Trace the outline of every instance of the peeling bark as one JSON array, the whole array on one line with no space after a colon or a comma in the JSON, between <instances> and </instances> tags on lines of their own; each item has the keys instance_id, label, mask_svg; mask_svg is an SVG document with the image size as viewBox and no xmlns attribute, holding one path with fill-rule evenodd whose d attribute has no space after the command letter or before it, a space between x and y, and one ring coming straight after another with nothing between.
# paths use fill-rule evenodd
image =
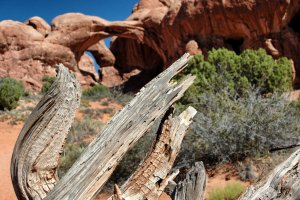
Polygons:
<instances>
[{"instance_id":1,"label":"peeling bark","mask_svg":"<svg viewBox=\"0 0 300 200\"><path fill-rule=\"evenodd\" d=\"M190 107L183 112L178 116L172 118L172 113L167 113L160 129L158 133L158 137L153 149L152 150L145 160L131 177L127 181L122 188L122 198L130 200L141 200L145 199L150 200L157 200L164 190L170 180L173 180L178 173L178 171L172 174L168 175L179 152L182 140L190 124L192 119L197 112L194 108Z\"/></svg>"},{"instance_id":2,"label":"peeling bark","mask_svg":"<svg viewBox=\"0 0 300 200\"><path fill-rule=\"evenodd\" d=\"M62 152L64 143L74 118L76 109L79 107L81 91L80 90L80 85L73 74L70 73L69 70L62 65L58 65L58 74L56 79L49 91L46 93L27 120L17 140L14 150L11 163L11 176L13 181L13 185L18 199L43 199L46 195L54 186L58 182L57 169L59 162L59 157Z\"/></svg>"},{"instance_id":3,"label":"peeling bark","mask_svg":"<svg viewBox=\"0 0 300 200\"><path fill-rule=\"evenodd\" d=\"M270 200L268 199L277 200L283 200L281 199L290 200L299 200L300 196L300 149L299 149L291 155L288 159L281 164L276 167L268 177L267 179L261 181L257 184L249 187L245 193L238 199L243 200Z\"/></svg>"}]
</instances>

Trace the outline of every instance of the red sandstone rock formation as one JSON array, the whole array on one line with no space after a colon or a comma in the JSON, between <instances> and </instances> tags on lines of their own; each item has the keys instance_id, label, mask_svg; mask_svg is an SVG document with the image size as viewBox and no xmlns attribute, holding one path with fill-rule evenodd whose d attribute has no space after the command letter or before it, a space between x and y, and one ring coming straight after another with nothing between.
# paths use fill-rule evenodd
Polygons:
<instances>
[{"instance_id":1,"label":"red sandstone rock formation","mask_svg":"<svg viewBox=\"0 0 300 200\"><path fill-rule=\"evenodd\" d=\"M123 70L125 65L126 70L137 67L141 69L145 69L166 66L180 56L183 52L187 50L193 53L198 50L206 54L208 50L214 47L227 47L239 52L240 51L247 48L264 48L275 57L282 56L286 56L294 60L298 79L300 76L300 39L299 34L300 12L300 0L253 0L238 1L236 0L210 0L206 1L192 0L141 0L137 5L128 20L135 20L141 22L145 30L143 43L131 39L121 38L114 40L111 48L116 58L116 67ZM136 55L141 55L137 60ZM151 56L151 60L146 58Z\"/></svg>"},{"instance_id":2,"label":"red sandstone rock formation","mask_svg":"<svg viewBox=\"0 0 300 200\"><path fill-rule=\"evenodd\" d=\"M38 84L42 74L53 73L52 65L61 62L76 72L80 73L78 62L87 49L91 52L102 69L102 80L109 85L114 85L113 80L122 83L128 79L128 75L135 74L135 78L139 76L150 78L161 71L186 51L193 54L202 52L204 54L213 47L226 47L239 52L247 48L264 48L276 58L280 56L286 56L294 61L296 72L295 87L300 88L300 30L299 26L300 16L300 0L247 0L243 1L233 0L141 0L135 7L127 20L120 22L112 22L96 17L73 13L56 17L51 24L51 29L42 19L35 17L28 20L25 24L11 21L0 22L0 76L13 76L21 79L39 89ZM106 48L103 42L98 42L107 37L113 37L111 48ZM98 80L88 75L84 77L91 79L88 84ZM136 70L141 71L138 75Z\"/></svg>"},{"instance_id":3,"label":"red sandstone rock formation","mask_svg":"<svg viewBox=\"0 0 300 200\"><path fill-rule=\"evenodd\" d=\"M29 19L25 22L25 24L31 26L44 36L46 36L50 33L51 29L50 25L43 19L37 16L36 16L34 17L33 17Z\"/></svg>"},{"instance_id":4,"label":"red sandstone rock formation","mask_svg":"<svg viewBox=\"0 0 300 200\"><path fill-rule=\"evenodd\" d=\"M80 77L82 85L92 85L97 82L98 76L94 69L92 62L88 61L87 55L83 56L85 51L91 46L97 43L104 38L111 36L119 36L133 38L142 42L143 29L137 26L139 22L124 21L126 22L109 22L98 17L87 16L77 13L70 13L55 18L50 27L45 21L40 18L36 17L30 19L24 23L8 20L0 22L0 77L4 77L8 76L23 80L26 86L37 91L41 88L41 80L44 75L54 75L55 71L53 67L55 64L62 63L76 73Z\"/></svg>"}]
</instances>

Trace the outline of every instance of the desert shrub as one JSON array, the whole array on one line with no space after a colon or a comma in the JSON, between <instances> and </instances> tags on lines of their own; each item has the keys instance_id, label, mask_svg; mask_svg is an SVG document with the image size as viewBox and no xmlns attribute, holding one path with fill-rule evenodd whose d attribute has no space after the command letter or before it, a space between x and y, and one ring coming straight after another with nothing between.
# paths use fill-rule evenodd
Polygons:
<instances>
[{"instance_id":1,"label":"desert shrub","mask_svg":"<svg viewBox=\"0 0 300 200\"><path fill-rule=\"evenodd\" d=\"M80 109L80 112L84 114L87 117L95 119L99 119L99 118L103 117L104 114L109 114L110 116L114 116L113 115L116 111L113 109L108 107L108 108L97 109L87 108Z\"/></svg>"},{"instance_id":2,"label":"desert shrub","mask_svg":"<svg viewBox=\"0 0 300 200\"><path fill-rule=\"evenodd\" d=\"M218 188L209 193L209 197L208 200L234 200L238 198L245 189L245 187L239 183L232 183L227 185L223 188Z\"/></svg>"},{"instance_id":3,"label":"desert shrub","mask_svg":"<svg viewBox=\"0 0 300 200\"><path fill-rule=\"evenodd\" d=\"M42 83L43 83L41 91L42 94L46 93L48 91L55 80L55 77L45 76L42 78Z\"/></svg>"},{"instance_id":4,"label":"desert shrub","mask_svg":"<svg viewBox=\"0 0 300 200\"><path fill-rule=\"evenodd\" d=\"M300 100L296 100L291 102L293 107L294 107L297 113L300 113Z\"/></svg>"},{"instance_id":5,"label":"desert shrub","mask_svg":"<svg viewBox=\"0 0 300 200\"><path fill-rule=\"evenodd\" d=\"M10 124L15 125L20 123L18 122L25 122L32 111L33 111L34 107L39 101L41 97L38 95L29 95L31 96L26 96L22 97L18 103L20 104L17 109L9 110L11 111L5 110L0 110L0 121L7 120L8 120Z\"/></svg>"},{"instance_id":6,"label":"desert shrub","mask_svg":"<svg viewBox=\"0 0 300 200\"><path fill-rule=\"evenodd\" d=\"M73 164L81 154L85 148L91 141L95 136L95 135L99 133L103 127L103 123L93 120L89 118L86 118L80 121L76 119L75 122L74 122L68 135L61 159L59 169L59 175L60 177L68 171L68 170Z\"/></svg>"},{"instance_id":7,"label":"desert shrub","mask_svg":"<svg viewBox=\"0 0 300 200\"><path fill-rule=\"evenodd\" d=\"M133 99L134 95L134 94L129 92L125 93L122 91L124 90L123 86L116 86L112 88L111 89L111 98L115 100L123 105L125 105Z\"/></svg>"},{"instance_id":8,"label":"desert shrub","mask_svg":"<svg viewBox=\"0 0 300 200\"><path fill-rule=\"evenodd\" d=\"M85 145L73 144L66 144L63 155L62 155L59 168L59 175L60 177L68 171L74 163L79 157L85 148Z\"/></svg>"},{"instance_id":9,"label":"desert shrub","mask_svg":"<svg viewBox=\"0 0 300 200\"><path fill-rule=\"evenodd\" d=\"M181 101L184 104L193 103L195 96L204 93L208 93L210 92L215 93L227 87L232 94L237 94L241 96L248 92L249 89L253 87L260 88L262 94L289 91L292 87L292 71L291 62L285 57L275 60L262 49L256 50L246 50L241 53L241 55L238 55L233 51L228 50L224 48L220 49L212 49L208 54L207 60L206 61L202 55L197 55L190 61L190 66L185 69L182 74L178 76L178 80L186 74L192 74L196 75L196 79L193 85L188 90Z\"/></svg>"},{"instance_id":10,"label":"desert shrub","mask_svg":"<svg viewBox=\"0 0 300 200\"><path fill-rule=\"evenodd\" d=\"M80 143L84 142L83 140L85 137L94 136L100 132L104 126L104 124L103 123L93 119L89 118L85 118L82 120L75 120L75 121L72 126L67 138L67 143Z\"/></svg>"},{"instance_id":11,"label":"desert shrub","mask_svg":"<svg viewBox=\"0 0 300 200\"><path fill-rule=\"evenodd\" d=\"M260 95L259 90L250 90L247 96L237 98L228 91L224 89L218 93L205 93L196 97L196 103L193 105L198 111L190 130L185 139L182 146L181 160L189 160L193 162L196 160L206 160L211 163L227 160L241 160L248 156L257 156L265 154L271 149L280 146L298 143L300 136L299 111L295 108L295 104L287 99L285 95L274 94L268 97Z\"/></svg>"},{"instance_id":12,"label":"desert shrub","mask_svg":"<svg viewBox=\"0 0 300 200\"><path fill-rule=\"evenodd\" d=\"M262 49L257 50L246 50L242 52L240 62L242 71L242 75L246 77L251 84L252 85L258 87L263 90L261 92L265 93L282 92L291 90L292 86L292 66L290 61L285 57L279 58L278 60L274 60L270 55L267 55L266 51Z\"/></svg>"},{"instance_id":13,"label":"desert shrub","mask_svg":"<svg viewBox=\"0 0 300 200\"><path fill-rule=\"evenodd\" d=\"M277 145L282 145L299 138L299 126L296 122L298 117L296 106L280 94L291 89L292 81L292 70L290 61L286 58L282 58L275 60L270 56L266 54L265 50L246 50L239 55L232 51L223 48L221 49L213 49L208 54L207 60L201 55L197 55L191 60L190 65L176 79L180 80L187 74L194 74L196 77L194 84L188 89L178 104L179 112L188 105L195 107L198 111L191 129L185 138L182 145L182 152L180 152L178 162L205 160L209 163L219 162L225 160L238 160L246 157L264 154Z\"/></svg>"},{"instance_id":14,"label":"desert shrub","mask_svg":"<svg viewBox=\"0 0 300 200\"><path fill-rule=\"evenodd\" d=\"M82 95L83 99L95 100L98 99L107 98L112 99L123 105L125 105L132 99L134 95L130 93L124 93L123 90L122 86L118 86L111 88L101 85L96 85L83 91Z\"/></svg>"},{"instance_id":15,"label":"desert shrub","mask_svg":"<svg viewBox=\"0 0 300 200\"><path fill-rule=\"evenodd\" d=\"M93 99L97 99L101 98L110 97L110 92L109 88L106 87L102 85L96 85L92 87L87 89L82 92L82 96L85 98Z\"/></svg>"},{"instance_id":16,"label":"desert shrub","mask_svg":"<svg viewBox=\"0 0 300 200\"><path fill-rule=\"evenodd\" d=\"M19 99L26 94L24 87L21 81L18 81L12 78L1 78L0 81L0 109L6 109L11 110L17 107Z\"/></svg>"}]
</instances>

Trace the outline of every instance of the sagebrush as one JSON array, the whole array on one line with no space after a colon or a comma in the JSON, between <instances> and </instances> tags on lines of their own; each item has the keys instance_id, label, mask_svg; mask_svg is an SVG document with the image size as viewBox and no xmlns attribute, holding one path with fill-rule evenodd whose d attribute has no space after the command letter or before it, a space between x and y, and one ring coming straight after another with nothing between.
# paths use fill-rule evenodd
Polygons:
<instances>
[{"instance_id":1,"label":"sagebrush","mask_svg":"<svg viewBox=\"0 0 300 200\"><path fill-rule=\"evenodd\" d=\"M68 170L73 164L81 154L86 147L94 138L96 134L97 134L101 131L104 126L104 124L96 120L94 120L89 118L85 118L82 120L75 120L68 135L66 142L61 159L59 170L59 175L61 176L67 172Z\"/></svg>"},{"instance_id":2,"label":"sagebrush","mask_svg":"<svg viewBox=\"0 0 300 200\"><path fill-rule=\"evenodd\" d=\"M84 98L97 99L109 97L111 96L109 88L106 87L102 85L98 84L99 85L96 85L83 91L82 94L82 95Z\"/></svg>"},{"instance_id":3,"label":"sagebrush","mask_svg":"<svg viewBox=\"0 0 300 200\"><path fill-rule=\"evenodd\" d=\"M234 161L243 159L249 156L257 156L267 154L272 148L287 146L298 143L300 138L300 127L299 120L300 114L295 103L291 102L286 95L279 94L275 93L269 96L262 96L258 89L249 91L247 96L241 97L233 96L228 90L224 89L218 93L209 93L196 96L194 105L198 112L194 119L191 129L183 143L182 147L181 160L188 160L193 161L206 159L207 163L220 162L226 160L230 160Z\"/></svg>"}]
</instances>

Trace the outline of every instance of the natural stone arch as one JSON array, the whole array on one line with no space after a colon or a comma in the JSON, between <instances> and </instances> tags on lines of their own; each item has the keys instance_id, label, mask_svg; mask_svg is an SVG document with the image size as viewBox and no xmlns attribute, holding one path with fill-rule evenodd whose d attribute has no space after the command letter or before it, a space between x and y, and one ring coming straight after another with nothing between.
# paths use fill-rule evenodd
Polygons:
<instances>
[{"instance_id":1,"label":"natural stone arch","mask_svg":"<svg viewBox=\"0 0 300 200\"><path fill-rule=\"evenodd\" d=\"M52 31L45 40L48 42L61 45L69 48L72 50L75 56L76 60L79 60L83 53L87 50L92 46L96 44L100 41L108 37L117 36L136 39L141 41L143 37L143 33L144 29L140 27L140 23L135 21L120 21L110 22L106 20L99 17L94 16L90 16L84 15L80 13L69 13L57 17L53 20L51 25Z\"/></svg>"}]
</instances>

